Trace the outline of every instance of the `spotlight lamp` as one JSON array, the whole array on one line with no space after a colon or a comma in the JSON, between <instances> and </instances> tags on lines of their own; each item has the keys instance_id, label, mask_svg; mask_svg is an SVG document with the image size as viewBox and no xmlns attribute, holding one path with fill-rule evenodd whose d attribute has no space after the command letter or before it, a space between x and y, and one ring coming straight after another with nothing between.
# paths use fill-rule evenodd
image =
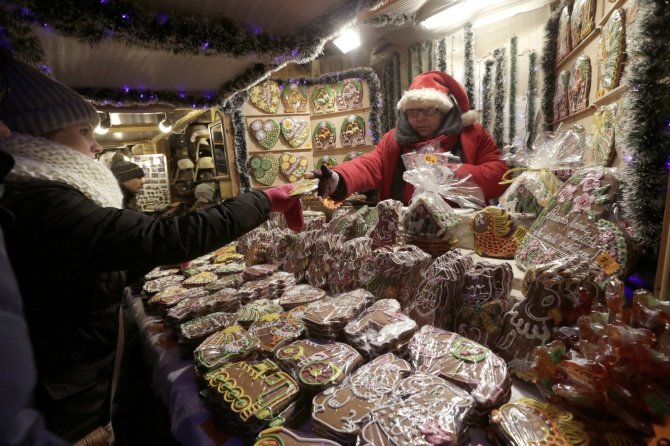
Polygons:
<instances>
[{"instance_id":1,"label":"spotlight lamp","mask_svg":"<svg viewBox=\"0 0 670 446\"><path fill-rule=\"evenodd\" d=\"M167 117L167 113L164 114L164 119L160 121L159 126L160 131L163 133L169 133L171 132L173 127L172 122L168 116Z\"/></svg>"},{"instance_id":2,"label":"spotlight lamp","mask_svg":"<svg viewBox=\"0 0 670 446\"><path fill-rule=\"evenodd\" d=\"M100 118L99 123L94 130L95 133L99 135L104 135L108 133L111 127L111 123L110 114L107 112L98 112L104 115Z\"/></svg>"}]
</instances>

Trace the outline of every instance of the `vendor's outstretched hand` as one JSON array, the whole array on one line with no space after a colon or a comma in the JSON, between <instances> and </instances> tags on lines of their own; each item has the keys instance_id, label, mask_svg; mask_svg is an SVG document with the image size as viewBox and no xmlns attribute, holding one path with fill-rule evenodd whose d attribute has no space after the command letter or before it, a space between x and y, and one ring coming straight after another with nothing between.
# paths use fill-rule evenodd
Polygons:
<instances>
[{"instance_id":1,"label":"vendor's outstretched hand","mask_svg":"<svg viewBox=\"0 0 670 446\"><path fill-rule=\"evenodd\" d=\"M302 230L304 226L304 219L301 200L297 197L289 195L293 189L293 185L289 183L281 186L268 189L264 191L270 203L272 212L282 212L289 228L297 232Z\"/></svg>"},{"instance_id":2,"label":"vendor's outstretched hand","mask_svg":"<svg viewBox=\"0 0 670 446\"><path fill-rule=\"evenodd\" d=\"M338 173L329 169L324 163L319 170L314 170L305 174L304 177L308 179L315 178L319 178L319 184L317 192L318 196L323 197L330 197L337 189L340 179Z\"/></svg>"}]
</instances>

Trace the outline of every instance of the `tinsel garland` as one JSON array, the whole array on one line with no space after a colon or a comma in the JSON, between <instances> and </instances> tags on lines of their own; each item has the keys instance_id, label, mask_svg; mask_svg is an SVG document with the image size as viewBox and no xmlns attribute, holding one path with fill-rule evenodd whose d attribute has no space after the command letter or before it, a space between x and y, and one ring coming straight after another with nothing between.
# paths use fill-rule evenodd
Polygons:
<instances>
[{"instance_id":1,"label":"tinsel garland","mask_svg":"<svg viewBox=\"0 0 670 446\"><path fill-rule=\"evenodd\" d=\"M415 45L415 51L417 54L417 74L423 73L423 46L420 42Z\"/></svg>"},{"instance_id":2,"label":"tinsel garland","mask_svg":"<svg viewBox=\"0 0 670 446\"><path fill-rule=\"evenodd\" d=\"M499 48L494 51L493 55L496 64L495 87L494 107L495 111L495 116L492 137L500 149L504 146L504 116L505 94L505 48Z\"/></svg>"},{"instance_id":3,"label":"tinsel garland","mask_svg":"<svg viewBox=\"0 0 670 446\"><path fill-rule=\"evenodd\" d=\"M384 109L382 116L382 128L383 132L387 132L393 127L395 120L391 118L394 104L392 103L393 91L394 86L392 85L393 79L393 60L389 60L385 62L382 82L385 94Z\"/></svg>"},{"instance_id":4,"label":"tinsel garland","mask_svg":"<svg viewBox=\"0 0 670 446\"><path fill-rule=\"evenodd\" d=\"M473 41L474 37L471 23L466 23L464 26L464 75L465 81L464 86L468 95L469 101L472 106L476 103L474 94L475 90L474 73L474 46Z\"/></svg>"},{"instance_id":5,"label":"tinsel garland","mask_svg":"<svg viewBox=\"0 0 670 446\"><path fill-rule=\"evenodd\" d=\"M485 61L485 67L484 76L482 82L482 124L489 132L491 129L491 121L492 103L493 97L491 89L492 73L494 61L489 59Z\"/></svg>"},{"instance_id":6,"label":"tinsel garland","mask_svg":"<svg viewBox=\"0 0 670 446\"><path fill-rule=\"evenodd\" d=\"M557 39L559 28L559 23L560 13L567 3L564 0L552 13L545 26L545 31L542 60L542 69L544 74L544 78L542 96L542 108L544 123L544 130L548 131L552 130L553 114L553 103L556 87L556 73L555 73L557 58Z\"/></svg>"},{"instance_id":7,"label":"tinsel garland","mask_svg":"<svg viewBox=\"0 0 670 446\"><path fill-rule=\"evenodd\" d=\"M44 54L39 40L33 31L29 23L17 20L10 16L10 12L8 8L0 7L0 47L5 49L11 54L25 54L24 61L33 65L38 65L44 58Z\"/></svg>"},{"instance_id":8,"label":"tinsel garland","mask_svg":"<svg viewBox=\"0 0 670 446\"><path fill-rule=\"evenodd\" d=\"M670 85L667 81L670 71L670 6L666 0L640 0L638 16L627 32L627 46L628 61L624 74L624 83L631 88L622 98L623 116L623 131L615 136L622 139L624 165L622 171L624 181L623 202L627 217L631 224L634 238L649 252L658 253L662 231L670 161Z\"/></svg>"},{"instance_id":9,"label":"tinsel garland","mask_svg":"<svg viewBox=\"0 0 670 446\"><path fill-rule=\"evenodd\" d=\"M397 120L397 111L396 107L397 103L402 95L401 68L401 60L399 52L394 52L392 58L393 58L394 68L395 87L394 92L395 93L394 100L394 114Z\"/></svg>"},{"instance_id":10,"label":"tinsel garland","mask_svg":"<svg viewBox=\"0 0 670 446\"><path fill-rule=\"evenodd\" d=\"M371 17L364 21L362 25L378 28L388 26L394 26L398 27L406 25L418 25L419 23L416 13L409 13L407 14L379 14Z\"/></svg>"},{"instance_id":11,"label":"tinsel garland","mask_svg":"<svg viewBox=\"0 0 670 446\"><path fill-rule=\"evenodd\" d=\"M527 102L526 124L527 134L526 140L528 149L531 149L535 139L535 118L536 110L535 110L537 94L537 54L534 50L529 53L529 70L528 79Z\"/></svg>"},{"instance_id":12,"label":"tinsel garland","mask_svg":"<svg viewBox=\"0 0 670 446\"><path fill-rule=\"evenodd\" d=\"M412 55L413 51L413 47L411 44L407 49L407 82L408 88L411 83L413 78L413 57Z\"/></svg>"},{"instance_id":13,"label":"tinsel garland","mask_svg":"<svg viewBox=\"0 0 670 446\"><path fill-rule=\"evenodd\" d=\"M510 41L510 71L509 94L509 99L508 108L509 112L508 121L508 142L512 144L516 135L516 99L518 75L517 59L518 43L518 39L515 35Z\"/></svg>"},{"instance_id":14,"label":"tinsel garland","mask_svg":"<svg viewBox=\"0 0 670 446\"><path fill-rule=\"evenodd\" d=\"M434 56L433 51L433 42L431 41L426 41L423 45L426 53L427 59L427 71L432 71L433 69Z\"/></svg>"},{"instance_id":15,"label":"tinsel garland","mask_svg":"<svg viewBox=\"0 0 670 446\"><path fill-rule=\"evenodd\" d=\"M446 55L447 48L446 41L446 37L441 38L438 42L437 61L437 69L441 71L446 72L447 68Z\"/></svg>"},{"instance_id":16,"label":"tinsel garland","mask_svg":"<svg viewBox=\"0 0 670 446\"><path fill-rule=\"evenodd\" d=\"M248 159L248 151L246 141L246 131L244 119L241 112L242 106L248 98L247 92L242 92L233 96L222 105L221 110L225 113L231 115L233 126L234 141L235 147L237 172L239 176L239 187L242 192L247 192L251 190L251 182L249 177L247 165Z\"/></svg>"}]
</instances>

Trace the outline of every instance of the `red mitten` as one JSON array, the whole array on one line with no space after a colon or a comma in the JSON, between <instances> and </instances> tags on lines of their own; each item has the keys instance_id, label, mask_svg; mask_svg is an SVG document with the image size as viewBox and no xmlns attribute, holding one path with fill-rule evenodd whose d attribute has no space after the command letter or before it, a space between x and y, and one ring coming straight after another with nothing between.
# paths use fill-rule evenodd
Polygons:
<instances>
[{"instance_id":1,"label":"red mitten","mask_svg":"<svg viewBox=\"0 0 670 446\"><path fill-rule=\"evenodd\" d=\"M264 191L270 203L272 212L282 212L289 228L296 232L302 230L304 226L304 220L302 208L302 204L299 198L290 196L290 192L294 189L292 184L287 184L269 189Z\"/></svg>"}]
</instances>

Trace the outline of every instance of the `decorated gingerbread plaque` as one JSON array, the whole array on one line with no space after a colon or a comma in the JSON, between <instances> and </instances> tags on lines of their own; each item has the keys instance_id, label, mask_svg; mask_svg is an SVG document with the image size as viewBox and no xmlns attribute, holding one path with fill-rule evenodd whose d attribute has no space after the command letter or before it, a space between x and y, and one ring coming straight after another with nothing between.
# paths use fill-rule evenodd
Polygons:
<instances>
[{"instance_id":1,"label":"decorated gingerbread plaque","mask_svg":"<svg viewBox=\"0 0 670 446\"><path fill-rule=\"evenodd\" d=\"M569 97L570 71L566 70L562 70L557 79L556 90L554 100L554 120L560 120L569 115Z\"/></svg>"},{"instance_id":2,"label":"decorated gingerbread plaque","mask_svg":"<svg viewBox=\"0 0 670 446\"><path fill-rule=\"evenodd\" d=\"M262 148L269 150L277 143L280 133L280 125L273 119L262 120L258 119L250 123L250 133Z\"/></svg>"},{"instance_id":3,"label":"decorated gingerbread plaque","mask_svg":"<svg viewBox=\"0 0 670 446\"><path fill-rule=\"evenodd\" d=\"M330 121L324 120L326 121L319 121L316 125L313 134L313 145L315 149L325 149L334 148L336 144L336 129L334 124Z\"/></svg>"},{"instance_id":4,"label":"decorated gingerbread plaque","mask_svg":"<svg viewBox=\"0 0 670 446\"><path fill-rule=\"evenodd\" d=\"M591 65L590 58L585 55L581 55L577 59L572 69L569 82L569 113L572 114L584 109L589 106L589 96L591 84Z\"/></svg>"},{"instance_id":5,"label":"decorated gingerbread plaque","mask_svg":"<svg viewBox=\"0 0 670 446\"><path fill-rule=\"evenodd\" d=\"M599 44L598 53L598 88L596 96L600 97L619 86L619 83L622 71L625 46L625 13L623 9L617 9L611 15L603 29Z\"/></svg>"},{"instance_id":6,"label":"decorated gingerbread plaque","mask_svg":"<svg viewBox=\"0 0 670 446\"><path fill-rule=\"evenodd\" d=\"M361 116L352 114L346 117L341 124L341 142L343 147L349 147L365 145L366 126L365 121Z\"/></svg>"},{"instance_id":7,"label":"decorated gingerbread plaque","mask_svg":"<svg viewBox=\"0 0 670 446\"><path fill-rule=\"evenodd\" d=\"M280 91L277 82L273 80L268 80L260 84L252 87L249 91L249 102L264 113L275 114L278 109L280 98Z\"/></svg>"},{"instance_id":8,"label":"decorated gingerbread plaque","mask_svg":"<svg viewBox=\"0 0 670 446\"><path fill-rule=\"evenodd\" d=\"M563 60L571 50L571 38L570 19L569 8L566 4L562 10L559 18L557 42L557 57L556 55L557 62Z\"/></svg>"},{"instance_id":9,"label":"decorated gingerbread plaque","mask_svg":"<svg viewBox=\"0 0 670 446\"><path fill-rule=\"evenodd\" d=\"M316 169L320 169L323 164L324 166L324 164L328 167L330 167L338 165L337 159L334 156L330 155L325 155L320 157L319 157L316 161L315 165Z\"/></svg>"},{"instance_id":10,"label":"decorated gingerbread plaque","mask_svg":"<svg viewBox=\"0 0 670 446\"><path fill-rule=\"evenodd\" d=\"M280 162L280 170L285 177L290 182L296 182L302 178L308 166L308 161L306 157L302 155L288 152L286 152L281 155Z\"/></svg>"},{"instance_id":11,"label":"decorated gingerbread plaque","mask_svg":"<svg viewBox=\"0 0 670 446\"><path fill-rule=\"evenodd\" d=\"M581 169L563 184L530 228L515 257L517 264L525 268L545 263L574 254L579 254L583 259L596 262L599 257L605 255L613 260L615 267L608 271L603 270L604 275L621 274L625 270L628 262L628 243L623 227L625 223L619 214L618 205L621 195L619 182L612 169L594 167Z\"/></svg>"},{"instance_id":12,"label":"decorated gingerbread plaque","mask_svg":"<svg viewBox=\"0 0 670 446\"><path fill-rule=\"evenodd\" d=\"M296 118L285 118L280 123L281 133L290 146L295 148L302 146L309 137L310 128L307 120Z\"/></svg>"},{"instance_id":13,"label":"decorated gingerbread plaque","mask_svg":"<svg viewBox=\"0 0 670 446\"><path fill-rule=\"evenodd\" d=\"M618 114L618 105L615 103L610 105L600 107L593 115L593 119L591 144L586 147L584 158L585 165L604 166L609 166L612 162L616 154L615 145L615 129L617 125Z\"/></svg>"},{"instance_id":14,"label":"decorated gingerbread plaque","mask_svg":"<svg viewBox=\"0 0 670 446\"><path fill-rule=\"evenodd\" d=\"M284 86L281 96L281 100L284 107L284 113L305 113L307 110L307 91L305 87L295 83L290 83Z\"/></svg>"},{"instance_id":15,"label":"decorated gingerbread plaque","mask_svg":"<svg viewBox=\"0 0 670 446\"><path fill-rule=\"evenodd\" d=\"M337 109L341 111L361 108L363 99L363 89L361 81L357 79L344 79L338 83L337 87L336 102Z\"/></svg>"},{"instance_id":16,"label":"decorated gingerbread plaque","mask_svg":"<svg viewBox=\"0 0 670 446\"><path fill-rule=\"evenodd\" d=\"M571 39L573 48L577 46L579 42L585 39L595 28L595 18L596 0L576 0L573 5L572 12L570 19L571 27Z\"/></svg>"},{"instance_id":17,"label":"decorated gingerbread plaque","mask_svg":"<svg viewBox=\"0 0 670 446\"><path fill-rule=\"evenodd\" d=\"M271 186L277 178L280 166L279 155L265 154L263 155L253 155L249 160L250 173L252 178L259 183L267 186Z\"/></svg>"},{"instance_id":18,"label":"decorated gingerbread plaque","mask_svg":"<svg viewBox=\"0 0 670 446\"><path fill-rule=\"evenodd\" d=\"M314 88L311 97L312 109L314 114L320 114L336 112L337 110L335 104L335 92L332 86L328 85L319 85Z\"/></svg>"},{"instance_id":19,"label":"decorated gingerbread plaque","mask_svg":"<svg viewBox=\"0 0 670 446\"><path fill-rule=\"evenodd\" d=\"M261 351L270 353L282 346L300 337L305 329L302 322L291 318L285 313L271 313L263 316L252 324L249 329L249 335L259 338Z\"/></svg>"}]
</instances>

